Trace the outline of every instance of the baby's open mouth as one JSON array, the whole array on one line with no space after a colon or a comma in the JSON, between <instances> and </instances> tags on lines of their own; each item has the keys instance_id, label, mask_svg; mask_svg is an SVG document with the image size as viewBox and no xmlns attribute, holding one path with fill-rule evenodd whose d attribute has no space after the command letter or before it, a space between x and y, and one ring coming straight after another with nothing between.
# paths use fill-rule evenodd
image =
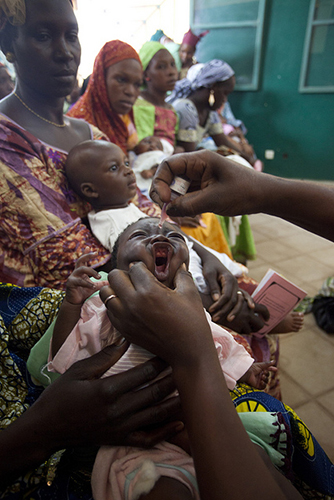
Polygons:
<instances>
[{"instance_id":1,"label":"baby's open mouth","mask_svg":"<svg viewBox=\"0 0 334 500\"><path fill-rule=\"evenodd\" d=\"M169 275L169 268L170 260L172 256L173 252L173 248L171 244L166 242L157 242L153 244L152 249L155 265L154 274L156 278L160 281L166 281Z\"/></svg>"}]
</instances>

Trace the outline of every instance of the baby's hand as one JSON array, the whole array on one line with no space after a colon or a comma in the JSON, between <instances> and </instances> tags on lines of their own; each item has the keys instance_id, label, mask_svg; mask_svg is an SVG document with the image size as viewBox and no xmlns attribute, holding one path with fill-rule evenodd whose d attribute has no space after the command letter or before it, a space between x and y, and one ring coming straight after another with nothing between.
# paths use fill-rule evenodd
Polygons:
<instances>
[{"instance_id":1,"label":"baby's hand","mask_svg":"<svg viewBox=\"0 0 334 500\"><path fill-rule=\"evenodd\" d=\"M87 298L107 284L109 283L105 280L95 283L90 280L90 276L97 279L102 278L97 271L90 267L85 265L92 257L95 257L96 253L94 252L87 252L78 259L75 265L75 269L69 277L66 284L66 295L65 297L66 301L74 305L82 305Z\"/></svg>"},{"instance_id":2,"label":"baby's hand","mask_svg":"<svg viewBox=\"0 0 334 500\"><path fill-rule=\"evenodd\" d=\"M153 178L158 166L159 165L156 165L150 168L151 169L144 170L140 172L141 177L145 179L149 179Z\"/></svg>"},{"instance_id":3,"label":"baby's hand","mask_svg":"<svg viewBox=\"0 0 334 500\"><path fill-rule=\"evenodd\" d=\"M269 362L254 362L252 366L248 370L239 380L239 382L243 382L257 389L264 390L268 384L270 372L276 372L278 367L273 366L274 360Z\"/></svg>"}]
</instances>

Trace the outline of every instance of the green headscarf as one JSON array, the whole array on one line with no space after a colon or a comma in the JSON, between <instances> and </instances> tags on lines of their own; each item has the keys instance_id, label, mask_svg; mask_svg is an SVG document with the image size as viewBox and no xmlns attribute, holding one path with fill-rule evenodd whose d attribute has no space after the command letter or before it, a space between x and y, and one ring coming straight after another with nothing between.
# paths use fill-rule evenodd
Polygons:
<instances>
[{"instance_id":1,"label":"green headscarf","mask_svg":"<svg viewBox=\"0 0 334 500\"><path fill-rule=\"evenodd\" d=\"M153 41L149 41L145 43L144 44L139 51L139 55L143 68L144 72L145 71L154 55L159 51L166 48L164 45L158 42Z\"/></svg>"}]
</instances>

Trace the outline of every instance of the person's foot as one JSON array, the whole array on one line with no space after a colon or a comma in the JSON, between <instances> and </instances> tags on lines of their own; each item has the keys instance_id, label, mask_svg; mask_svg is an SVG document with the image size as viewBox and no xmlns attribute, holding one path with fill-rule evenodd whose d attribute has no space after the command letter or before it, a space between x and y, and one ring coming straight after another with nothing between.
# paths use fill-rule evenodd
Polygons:
<instances>
[{"instance_id":1,"label":"person's foot","mask_svg":"<svg viewBox=\"0 0 334 500\"><path fill-rule=\"evenodd\" d=\"M256 159L253 165L253 168L257 171L263 171L263 162L261 160L257 159L257 161Z\"/></svg>"},{"instance_id":2,"label":"person's foot","mask_svg":"<svg viewBox=\"0 0 334 500\"><path fill-rule=\"evenodd\" d=\"M292 311L292 312L287 315L280 323L273 328L270 333L285 333L296 332L300 331L303 326L304 320L304 314L305 313Z\"/></svg>"}]
</instances>

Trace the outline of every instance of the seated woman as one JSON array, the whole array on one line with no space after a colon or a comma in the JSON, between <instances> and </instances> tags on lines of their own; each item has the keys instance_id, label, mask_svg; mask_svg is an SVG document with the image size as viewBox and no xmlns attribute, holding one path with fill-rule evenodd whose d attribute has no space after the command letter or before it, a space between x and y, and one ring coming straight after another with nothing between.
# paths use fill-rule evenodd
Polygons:
<instances>
[{"instance_id":1,"label":"seated woman","mask_svg":"<svg viewBox=\"0 0 334 500\"><path fill-rule=\"evenodd\" d=\"M139 94L143 76L140 59L137 53L130 45L118 40L113 40L104 45L95 59L93 71L86 91L69 112L70 116L84 119L104 132L111 142L115 143L125 152L132 150L140 139L149 135L157 135L161 137L159 133L140 134L145 121L144 115L134 126L132 108ZM133 202L142 210L150 216L160 216L160 209L138 190ZM174 144L176 120L176 114L172 111L172 127L163 128L163 137L172 145ZM212 224L208 224L204 243L211 248L214 239L209 237ZM231 256L228 246L224 237L223 242L218 248L212 247L217 251L226 253ZM200 227L197 230L200 235L204 232L204 228ZM164 46L155 42L149 42L158 45L159 49ZM177 77L175 73L172 81L175 83ZM164 49L172 61L173 60L168 51ZM173 131L167 136L165 130ZM153 111L153 124L154 122L154 106ZM175 66L172 72L176 73ZM168 116L168 124L171 115ZM191 235L197 239L195 234Z\"/></svg>"},{"instance_id":2,"label":"seated woman","mask_svg":"<svg viewBox=\"0 0 334 500\"><path fill-rule=\"evenodd\" d=\"M14 64L16 75L16 90L0 101L0 211L1 216L0 239L0 280L23 286L49 286L61 288L72 271L78 256L87 246L96 251L93 266L102 266L110 259L110 255L94 237L81 220L87 213L86 208L69 187L64 172L64 164L69 150L75 145L85 140L103 138L103 133L86 122L63 116L64 98L70 94L75 84L81 51L77 35L78 28L71 4L68 0L26 1L27 18L21 9L1 11L0 45L8 60ZM52 39L49 52L44 51L45 43L40 34L43 29L57 31L62 42Z\"/></svg>"},{"instance_id":3,"label":"seated woman","mask_svg":"<svg viewBox=\"0 0 334 500\"><path fill-rule=\"evenodd\" d=\"M212 138L216 146L217 152L224 155L230 155L231 159L242 163L246 161L250 164L254 163L253 153L242 143L237 143L224 134L223 127L218 111L227 100L228 95L233 91L235 84L234 70L224 61L216 59L204 64L198 64L191 67L186 78L176 83L174 90L167 100L175 109L179 118L179 128L177 134L177 144L187 152L196 150L206 135ZM236 260L245 263L256 258L256 250L247 215L239 219L220 219L223 229L229 240L233 256Z\"/></svg>"},{"instance_id":4,"label":"seated woman","mask_svg":"<svg viewBox=\"0 0 334 500\"><path fill-rule=\"evenodd\" d=\"M134 118L139 140L152 135L169 141L174 148L175 143L178 119L173 107L165 102L167 92L173 90L177 79L177 71L174 59L167 49L162 44L153 41L144 43L139 52L143 67L145 87L136 101L133 109L134 113ZM232 255L224 234L216 217L212 214L202 214L202 221L186 219L180 222L183 231L208 247L222 253L226 253L231 259Z\"/></svg>"},{"instance_id":5,"label":"seated woman","mask_svg":"<svg viewBox=\"0 0 334 500\"><path fill-rule=\"evenodd\" d=\"M234 70L224 61L215 59L205 64L197 64L191 67L187 74L187 77L177 82L173 92L166 100L172 104L178 115L179 119L179 127L177 135L177 144L183 147L185 151L194 151L204 136L208 135L212 137L218 149L225 150L229 150L234 154L239 154L252 164L252 157L240 147L236 147L224 134L220 118L217 112L227 100L228 95L234 90L235 82Z\"/></svg>"},{"instance_id":6,"label":"seated woman","mask_svg":"<svg viewBox=\"0 0 334 500\"><path fill-rule=\"evenodd\" d=\"M143 68L144 87L134 105L134 118L139 140L147 136L151 135L168 140L173 147L175 147L175 132L177 125L177 116L172 106L165 102L167 92L173 90L177 79L177 70L174 58L166 48L159 42L150 41L145 43L139 51L139 55Z\"/></svg>"}]
</instances>

